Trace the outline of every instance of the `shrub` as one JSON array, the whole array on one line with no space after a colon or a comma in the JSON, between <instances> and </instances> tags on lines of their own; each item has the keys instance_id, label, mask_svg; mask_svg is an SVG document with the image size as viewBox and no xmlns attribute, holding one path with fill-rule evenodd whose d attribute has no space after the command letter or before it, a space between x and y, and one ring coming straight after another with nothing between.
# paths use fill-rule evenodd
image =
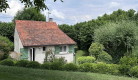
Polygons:
<instances>
[{"instance_id":1,"label":"shrub","mask_svg":"<svg viewBox=\"0 0 138 80\"><path fill-rule=\"evenodd\" d=\"M45 63L41 65L41 68L44 69L50 69L51 63Z\"/></svg>"},{"instance_id":2,"label":"shrub","mask_svg":"<svg viewBox=\"0 0 138 80\"><path fill-rule=\"evenodd\" d=\"M14 47L13 42L11 42L8 38L0 36L0 44L1 42L0 46L0 50L4 53L2 59L2 60L7 59L7 58L9 55L9 51L13 50Z\"/></svg>"},{"instance_id":3,"label":"shrub","mask_svg":"<svg viewBox=\"0 0 138 80\"><path fill-rule=\"evenodd\" d=\"M60 62L52 62L50 66L50 69L55 70L62 70L62 68L63 64Z\"/></svg>"},{"instance_id":4,"label":"shrub","mask_svg":"<svg viewBox=\"0 0 138 80\"><path fill-rule=\"evenodd\" d=\"M110 55L104 51L102 52L104 53L99 54L98 57L98 61L107 63L111 63L112 62L112 58L111 55Z\"/></svg>"},{"instance_id":5,"label":"shrub","mask_svg":"<svg viewBox=\"0 0 138 80\"><path fill-rule=\"evenodd\" d=\"M63 70L72 71L77 71L78 67L76 64L72 63L67 63L69 64L65 64L63 67Z\"/></svg>"},{"instance_id":6,"label":"shrub","mask_svg":"<svg viewBox=\"0 0 138 80\"><path fill-rule=\"evenodd\" d=\"M92 43L89 49L89 51L90 55L94 55L97 61L98 55L102 53L103 49L105 49L103 45L99 43L95 42L96 43Z\"/></svg>"},{"instance_id":7,"label":"shrub","mask_svg":"<svg viewBox=\"0 0 138 80\"><path fill-rule=\"evenodd\" d=\"M83 63L85 64L80 64L78 68L78 71L85 72L96 72L97 68L96 70L97 67L96 64L92 63Z\"/></svg>"},{"instance_id":8,"label":"shrub","mask_svg":"<svg viewBox=\"0 0 138 80\"><path fill-rule=\"evenodd\" d=\"M61 57L59 58L54 58L54 61L52 62L59 62L63 64L66 64L67 62L67 60L65 60L65 57Z\"/></svg>"},{"instance_id":9,"label":"shrub","mask_svg":"<svg viewBox=\"0 0 138 80\"><path fill-rule=\"evenodd\" d=\"M25 66L28 68L40 68L40 63L36 61L31 61Z\"/></svg>"},{"instance_id":10,"label":"shrub","mask_svg":"<svg viewBox=\"0 0 138 80\"><path fill-rule=\"evenodd\" d=\"M106 64L107 68L107 72L108 74L119 75L120 74L119 69L119 65L115 64Z\"/></svg>"},{"instance_id":11,"label":"shrub","mask_svg":"<svg viewBox=\"0 0 138 80\"><path fill-rule=\"evenodd\" d=\"M95 70L99 73L109 74L113 74L118 75L119 73L119 68L118 70L119 66L115 64L110 64L102 63L98 63L97 66L97 70Z\"/></svg>"},{"instance_id":12,"label":"shrub","mask_svg":"<svg viewBox=\"0 0 138 80\"><path fill-rule=\"evenodd\" d=\"M14 62L12 60L6 59L4 61L3 59L0 63L1 65L14 66Z\"/></svg>"},{"instance_id":13,"label":"shrub","mask_svg":"<svg viewBox=\"0 0 138 80\"><path fill-rule=\"evenodd\" d=\"M79 57L78 60L78 64L89 63L94 63L95 59L94 57L88 56L86 57Z\"/></svg>"},{"instance_id":14,"label":"shrub","mask_svg":"<svg viewBox=\"0 0 138 80\"><path fill-rule=\"evenodd\" d=\"M132 67L129 72L130 77L131 76L138 77L138 66L134 66L136 67Z\"/></svg>"},{"instance_id":15,"label":"shrub","mask_svg":"<svg viewBox=\"0 0 138 80\"><path fill-rule=\"evenodd\" d=\"M109 74L113 74L118 75L119 73L119 69L118 68L119 66L115 64L111 64L101 63L96 64L94 63L86 63L79 65L79 66L78 70L82 72L91 72L100 73Z\"/></svg>"},{"instance_id":16,"label":"shrub","mask_svg":"<svg viewBox=\"0 0 138 80\"><path fill-rule=\"evenodd\" d=\"M15 64L15 66L23 67L27 67L25 66L30 62L27 60L19 60L21 61L17 61Z\"/></svg>"},{"instance_id":17,"label":"shrub","mask_svg":"<svg viewBox=\"0 0 138 80\"><path fill-rule=\"evenodd\" d=\"M125 57L121 58L119 63L119 65L120 63L119 70L121 73L122 74L128 74L129 69L134 66L137 65L137 57L133 57L127 56L129 57L123 56Z\"/></svg>"}]
</instances>

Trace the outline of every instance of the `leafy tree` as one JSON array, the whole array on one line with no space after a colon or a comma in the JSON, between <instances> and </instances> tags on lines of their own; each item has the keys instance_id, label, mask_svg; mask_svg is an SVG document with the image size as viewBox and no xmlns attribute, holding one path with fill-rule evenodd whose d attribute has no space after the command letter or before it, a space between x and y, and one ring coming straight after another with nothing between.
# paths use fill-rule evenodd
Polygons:
<instances>
[{"instance_id":1,"label":"leafy tree","mask_svg":"<svg viewBox=\"0 0 138 80\"><path fill-rule=\"evenodd\" d=\"M89 52L91 56L94 55L97 61L98 55L102 53L104 49L104 46L102 44L95 42L96 43L92 43L89 49Z\"/></svg>"},{"instance_id":2,"label":"leafy tree","mask_svg":"<svg viewBox=\"0 0 138 80\"><path fill-rule=\"evenodd\" d=\"M25 6L26 7L30 7L34 6L37 10L42 10L46 9L44 10L48 9L48 8L45 3L46 0L20 0L22 4L23 2ZM0 12L5 11L6 13L6 9L9 8L10 8L7 0L0 0ZM62 2L63 2L63 0L59 0ZM55 2L56 0L53 1Z\"/></svg>"},{"instance_id":3,"label":"leafy tree","mask_svg":"<svg viewBox=\"0 0 138 80\"><path fill-rule=\"evenodd\" d=\"M77 23L74 25L69 25L71 26L64 24L63 24L62 28L60 27L58 27L70 37L77 42L78 48L79 49L88 50L92 42L94 42L94 30L102 26L103 25L107 24L111 22L114 22L122 20L132 20L136 22L138 25L137 16L138 18L138 13L134 14L135 10L131 9L127 11L121 10L123 9L118 9L117 11L113 11L113 13L109 15L106 14L106 13L102 16L100 17L99 15L97 19L93 19L87 22L86 21L84 22Z\"/></svg>"},{"instance_id":4,"label":"leafy tree","mask_svg":"<svg viewBox=\"0 0 138 80\"><path fill-rule=\"evenodd\" d=\"M8 57L9 53L9 51L12 51L14 47L13 43L11 41L10 42L8 38L0 36L0 44L1 42L0 47L0 52L4 53L3 58L1 59L6 59Z\"/></svg>"},{"instance_id":5,"label":"leafy tree","mask_svg":"<svg viewBox=\"0 0 138 80\"><path fill-rule=\"evenodd\" d=\"M18 11L16 15L15 14L13 21L12 19L13 23L15 20L28 20L41 21L46 21L46 19L45 15L41 14L39 10L38 12L35 8L31 7L27 9L24 8L22 11Z\"/></svg>"},{"instance_id":6,"label":"leafy tree","mask_svg":"<svg viewBox=\"0 0 138 80\"><path fill-rule=\"evenodd\" d=\"M0 35L6 37L11 41L13 42L14 40L14 36L13 38L14 32L14 23L12 22L4 23L6 22L0 22Z\"/></svg>"},{"instance_id":7,"label":"leafy tree","mask_svg":"<svg viewBox=\"0 0 138 80\"><path fill-rule=\"evenodd\" d=\"M108 53L113 57L113 61L118 62L121 57L124 56L125 53L128 53L125 55L129 55L132 51L132 49L135 45L136 47L137 40L137 36L138 32L136 23L133 21L121 21L119 22L106 24L102 26L98 29L95 30L94 35L95 35L94 38L95 41L104 45L105 49L107 52Z\"/></svg>"}]
</instances>

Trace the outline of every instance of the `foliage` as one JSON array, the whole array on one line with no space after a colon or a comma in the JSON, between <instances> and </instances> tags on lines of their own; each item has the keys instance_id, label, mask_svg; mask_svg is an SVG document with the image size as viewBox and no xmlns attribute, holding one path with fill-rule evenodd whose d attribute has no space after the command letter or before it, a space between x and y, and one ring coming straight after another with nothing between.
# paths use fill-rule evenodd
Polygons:
<instances>
[{"instance_id":1,"label":"foliage","mask_svg":"<svg viewBox=\"0 0 138 80\"><path fill-rule=\"evenodd\" d=\"M110 55L104 51L102 53L98 55L98 61L107 63L111 63L112 62L112 58L111 55Z\"/></svg>"},{"instance_id":2,"label":"foliage","mask_svg":"<svg viewBox=\"0 0 138 80\"><path fill-rule=\"evenodd\" d=\"M15 65L16 66L22 67L26 67L26 65L30 62L27 60L20 60L16 62Z\"/></svg>"},{"instance_id":3,"label":"foliage","mask_svg":"<svg viewBox=\"0 0 138 80\"><path fill-rule=\"evenodd\" d=\"M87 51L83 50L77 50L75 53L76 62L78 63L78 58L84 56L88 56L89 54Z\"/></svg>"},{"instance_id":4,"label":"foliage","mask_svg":"<svg viewBox=\"0 0 138 80\"><path fill-rule=\"evenodd\" d=\"M62 70L63 63L59 62L52 62L50 66L50 69L55 70Z\"/></svg>"},{"instance_id":5,"label":"foliage","mask_svg":"<svg viewBox=\"0 0 138 80\"><path fill-rule=\"evenodd\" d=\"M119 69L119 70L121 73L122 74L128 74L129 69L134 66L136 66L138 61L137 58L138 57L133 57L127 56L129 57L123 56L125 57L121 58L119 64L120 64Z\"/></svg>"},{"instance_id":6,"label":"foliage","mask_svg":"<svg viewBox=\"0 0 138 80\"><path fill-rule=\"evenodd\" d=\"M89 21L85 22L87 21L83 22L77 23L74 25L69 25L71 26L64 24L60 26L59 24L59 28L64 32L70 37L77 43L79 51L80 50L88 50L91 45L92 42L93 44L94 40L94 33L95 29L100 28L102 26L111 22L114 22L122 20L132 20L136 22L134 23L138 23L137 19L138 20L137 16L138 18L138 12L135 14L134 14L136 11L132 9L131 9L127 11L126 11L119 9L116 11L114 11L110 14L109 15L105 13L104 15L100 17L99 15L97 18L98 19L93 19ZM104 31L103 32L104 34Z\"/></svg>"},{"instance_id":7,"label":"foliage","mask_svg":"<svg viewBox=\"0 0 138 80\"><path fill-rule=\"evenodd\" d=\"M129 71L129 75L134 77L138 77L138 66L136 66L132 67Z\"/></svg>"},{"instance_id":8,"label":"foliage","mask_svg":"<svg viewBox=\"0 0 138 80\"><path fill-rule=\"evenodd\" d=\"M96 69L97 68L96 64L90 63L83 63L85 64L80 64L78 68L78 71L85 72L97 72Z\"/></svg>"},{"instance_id":9,"label":"foliage","mask_svg":"<svg viewBox=\"0 0 138 80\"><path fill-rule=\"evenodd\" d=\"M4 53L1 51L0 52L0 60L4 59L3 58Z\"/></svg>"},{"instance_id":10,"label":"foliage","mask_svg":"<svg viewBox=\"0 0 138 80\"><path fill-rule=\"evenodd\" d=\"M82 72L92 72L99 73L110 74L119 75L118 65L114 64L98 63L99 64L91 63L86 63L79 65L79 66L78 70Z\"/></svg>"},{"instance_id":11,"label":"foliage","mask_svg":"<svg viewBox=\"0 0 138 80\"><path fill-rule=\"evenodd\" d=\"M103 45L96 42L94 43L92 43L89 49L89 52L92 57L94 55L97 61L97 59L99 54L101 54L105 48L104 47Z\"/></svg>"},{"instance_id":12,"label":"foliage","mask_svg":"<svg viewBox=\"0 0 138 80\"><path fill-rule=\"evenodd\" d=\"M42 10L46 9L44 10L48 9L47 5L45 3L46 0L20 0L22 4L23 2L26 8L28 7L32 7L33 6L38 10ZM0 8L0 12L5 11L6 13L6 9L11 7L9 7L9 4L7 0L1 0L0 3L1 3ZM59 1L64 2L62 0ZM56 0L53 1L55 2Z\"/></svg>"},{"instance_id":13,"label":"foliage","mask_svg":"<svg viewBox=\"0 0 138 80\"><path fill-rule=\"evenodd\" d=\"M44 62L45 63L49 61L54 62L55 56L52 49L48 49L50 50L46 51L45 55ZM48 60L48 58L49 58L49 59Z\"/></svg>"},{"instance_id":14,"label":"foliage","mask_svg":"<svg viewBox=\"0 0 138 80\"><path fill-rule=\"evenodd\" d=\"M124 56L124 53L127 53L128 56L131 52L132 50L133 45L134 46L136 46L137 40L137 34L138 32L136 23L133 21L121 21L119 22L106 24L101 27L98 29L96 29L94 33L95 33L94 39L95 41L100 43L104 45L106 52L110 54L113 58L113 61L117 61L114 63L118 62L121 57Z\"/></svg>"},{"instance_id":15,"label":"foliage","mask_svg":"<svg viewBox=\"0 0 138 80\"><path fill-rule=\"evenodd\" d=\"M9 51L13 50L14 46L12 42L11 41L10 42L8 38L0 36L0 44L1 42L0 47L0 51L4 53L3 56L2 60L8 58L9 54Z\"/></svg>"},{"instance_id":16,"label":"foliage","mask_svg":"<svg viewBox=\"0 0 138 80\"><path fill-rule=\"evenodd\" d=\"M44 69L50 69L51 63L45 63L41 65L41 68Z\"/></svg>"},{"instance_id":17,"label":"foliage","mask_svg":"<svg viewBox=\"0 0 138 80\"><path fill-rule=\"evenodd\" d=\"M57 58L55 56L54 62L59 62L63 64L66 64L67 62L67 60L65 60L65 57L61 57Z\"/></svg>"},{"instance_id":18,"label":"foliage","mask_svg":"<svg viewBox=\"0 0 138 80\"><path fill-rule=\"evenodd\" d=\"M10 66L14 66L14 62L12 60L8 59L5 59L1 61L0 64L3 65Z\"/></svg>"},{"instance_id":19,"label":"foliage","mask_svg":"<svg viewBox=\"0 0 138 80\"><path fill-rule=\"evenodd\" d=\"M8 38L9 40L13 42L14 40L14 36L13 38L14 34L14 23L12 22L4 23L6 22L0 22L0 35Z\"/></svg>"},{"instance_id":20,"label":"foliage","mask_svg":"<svg viewBox=\"0 0 138 80\"><path fill-rule=\"evenodd\" d=\"M79 57L78 60L78 64L89 63L94 63L95 62L95 58L91 56L84 57L83 55L83 57Z\"/></svg>"},{"instance_id":21,"label":"foliage","mask_svg":"<svg viewBox=\"0 0 138 80\"><path fill-rule=\"evenodd\" d=\"M40 63L36 61L31 61L25 66L28 68L40 68Z\"/></svg>"},{"instance_id":22,"label":"foliage","mask_svg":"<svg viewBox=\"0 0 138 80\"><path fill-rule=\"evenodd\" d=\"M69 64L65 64L63 67L63 70L72 71L77 71L78 67L76 64L72 63L67 63Z\"/></svg>"},{"instance_id":23,"label":"foliage","mask_svg":"<svg viewBox=\"0 0 138 80\"><path fill-rule=\"evenodd\" d=\"M17 20L28 20L41 21L46 21L46 19L45 15L41 14L41 12L36 10L35 8L31 7L27 9L24 8L22 11L18 11L14 17L15 18L11 21L15 22L13 21Z\"/></svg>"}]
</instances>

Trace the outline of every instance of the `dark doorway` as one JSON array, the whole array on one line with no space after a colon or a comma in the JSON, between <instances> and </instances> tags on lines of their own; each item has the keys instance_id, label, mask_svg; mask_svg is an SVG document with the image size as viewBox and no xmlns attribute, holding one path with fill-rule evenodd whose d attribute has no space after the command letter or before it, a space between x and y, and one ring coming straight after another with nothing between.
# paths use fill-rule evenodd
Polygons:
<instances>
[{"instance_id":1,"label":"dark doorway","mask_svg":"<svg viewBox=\"0 0 138 80\"><path fill-rule=\"evenodd\" d=\"M30 61L35 61L35 48L31 48L30 51Z\"/></svg>"}]
</instances>

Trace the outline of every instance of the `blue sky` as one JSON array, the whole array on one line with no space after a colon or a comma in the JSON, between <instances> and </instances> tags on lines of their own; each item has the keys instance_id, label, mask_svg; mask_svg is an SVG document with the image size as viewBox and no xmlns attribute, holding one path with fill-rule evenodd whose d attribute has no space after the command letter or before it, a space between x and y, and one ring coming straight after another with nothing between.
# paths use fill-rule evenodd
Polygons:
<instances>
[{"instance_id":1,"label":"blue sky","mask_svg":"<svg viewBox=\"0 0 138 80\"><path fill-rule=\"evenodd\" d=\"M52 20L58 24L67 24L72 25L80 22L87 21L92 19L96 19L98 16L102 16L105 13L110 14L118 9L122 9L126 11L130 9L134 9L134 10L138 11L138 0L62 0L64 1L63 3L58 0L56 2L52 2L55 0L46 0L45 4L46 3L51 13L49 16L49 17L54 19ZM6 13L4 12L0 13L0 21L5 22L11 22L13 18L17 12L18 10L22 10L24 6L19 0L8 0L10 7L11 8L6 10L8 11ZM48 16L48 10L44 10L43 12L42 10L42 14ZM47 16L47 21L48 21L48 17Z\"/></svg>"}]
</instances>

